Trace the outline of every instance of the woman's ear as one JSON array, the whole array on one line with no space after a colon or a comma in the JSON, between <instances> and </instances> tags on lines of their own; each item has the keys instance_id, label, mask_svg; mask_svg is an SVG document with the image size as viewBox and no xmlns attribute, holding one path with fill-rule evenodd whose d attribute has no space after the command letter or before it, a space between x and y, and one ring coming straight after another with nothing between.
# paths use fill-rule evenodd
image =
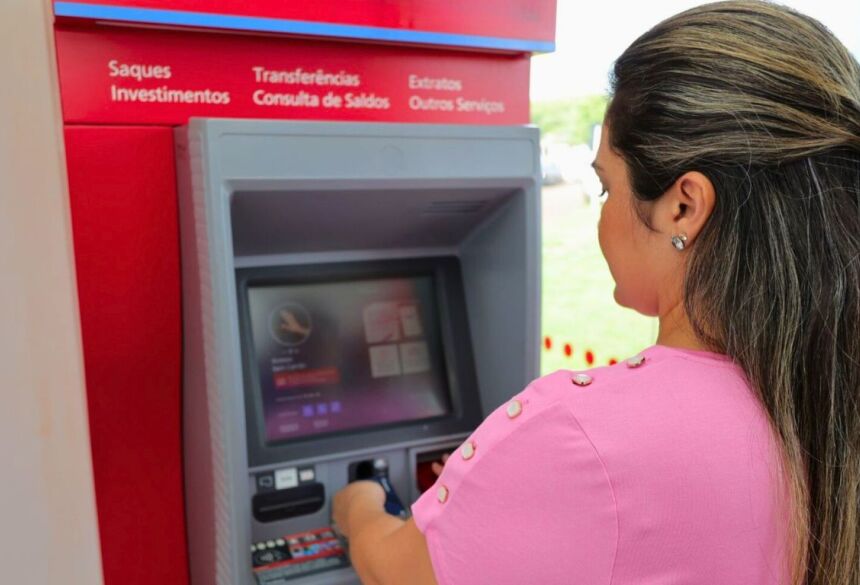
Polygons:
<instances>
[{"instance_id":1,"label":"woman's ear","mask_svg":"<svg viewBox=\"0 0 860 585\"><path fill-rule=\"evenodd\" d=\"M679 178L660 201L660 209L658 214L656 227L662 232L670 236L686 234L688 246L693 243L711 215L715 206L716 196L713 185L709 178L700 172L692 171L686 173Z\"/></svg>"}]
</instances>

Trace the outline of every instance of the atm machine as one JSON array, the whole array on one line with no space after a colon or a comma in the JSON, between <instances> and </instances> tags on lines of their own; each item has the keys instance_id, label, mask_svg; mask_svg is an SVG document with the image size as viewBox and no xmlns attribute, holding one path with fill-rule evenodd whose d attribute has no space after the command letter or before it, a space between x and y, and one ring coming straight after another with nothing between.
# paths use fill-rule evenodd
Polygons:
<instances>
[{"instance_id":1,"label":"atm machine","mask_svg":"<svg viewBox=\"0 0 860 585\"><path fill-rule=\"evenodd\" d=\"M184 308L184 452L189 550L193 585L326 585L359 583L340 540L331 527L331 496L353 479L376 479L389 489L388 512L401 515L433 480L428 465L459 445L483 418L539 374L540 154L537 128L195 119L177 132Z\"/></svg>"}]
</instances>

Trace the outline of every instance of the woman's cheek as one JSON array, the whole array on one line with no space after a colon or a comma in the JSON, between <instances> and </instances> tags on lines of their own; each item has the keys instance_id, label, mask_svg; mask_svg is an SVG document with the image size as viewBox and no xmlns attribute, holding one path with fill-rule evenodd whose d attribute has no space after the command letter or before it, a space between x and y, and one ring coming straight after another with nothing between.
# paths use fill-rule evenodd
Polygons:
<instances>
[{"instance_id":1,"label":"woman's cheek","mask_svg":"<svg viewBox=\"0 0 860 585\"><path fill-rule=\"evenodd\" d=\"M597 227L599 246L608 264L612 262L612 250L616 243L615 239L618 231L615 228L614 207L613 202L608 200L602 204Z\"/></svg>"},{"instance_id":2,"label":"woman's cheek","mask_svg":"<svg viewBox=\"0 0 860 585\"><path fill-rule=\"evenodd\" d=\"M619 243L618 239L619 235L615 228L612 205L607 201L601 209L601 213L598 223L598 240L601 251L608 266L610 272L616 284L616 289L615 293L617 297L618 273L619 266L616 263L616 253Z\"/></svg>"},{"instance_id":3,"label":"woman's cheek","mask_svg":"<svg viewBox=\"0 0 860 585\"><path fill-rule=\"evenodd\" d=\"M601 252L603 254L604 258L608 260L606 257L605 236L605 203L603 207L602 206L597 226L598 241Z\"/></svg>"},{"instance_id":4,"label":"woman's cheek","mask_svg":"<svg viewBox=\"0 0 860 585\"><path fill-rule=\"evenodd\" d=\"M608 200L603 204L598 224L598 239L601 250L611 269L615 259L614 251L618 248L620 234L618 228L617 216L613 201Z\"/></svg>"}]
</instances>

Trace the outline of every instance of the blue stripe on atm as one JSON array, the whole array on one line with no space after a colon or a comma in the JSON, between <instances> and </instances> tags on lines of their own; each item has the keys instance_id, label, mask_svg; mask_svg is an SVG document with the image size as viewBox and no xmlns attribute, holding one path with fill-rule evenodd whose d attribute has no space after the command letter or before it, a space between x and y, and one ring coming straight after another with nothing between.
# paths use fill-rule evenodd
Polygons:
<instances>
[{"instance_id":1,"label":"blue stripe on atm","mask_svg":"<svg viewBox=\"0 0 860 585\"><path fill-rule=\"evenodd\" d=\"M293 34L324 37L351 38L364 40L435 45L524 52L552 52L555 48L554 42L432 32L376 27L269 18L143 8L133 8L71 2L56 2L54 8L56 16L152 24Z\"/></svg>"}]
</instances>

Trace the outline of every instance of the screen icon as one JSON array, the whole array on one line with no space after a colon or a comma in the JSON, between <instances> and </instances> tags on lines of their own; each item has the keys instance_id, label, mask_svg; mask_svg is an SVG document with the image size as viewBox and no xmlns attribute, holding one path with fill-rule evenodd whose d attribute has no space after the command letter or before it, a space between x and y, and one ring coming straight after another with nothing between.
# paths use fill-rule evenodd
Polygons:
<instances>
[{"instance_id":1,"label":"screen icon","mask_svg":"<svg viewBox=\"0 0 860 585\"><path fill-rule=\"evenodd\" d=\"M417 306L413 304L408 304L400 307L399 310L401 322L404 334L407 337L419 337L423 335L423 330L420 319Z\"/></svg>"},{"instance_id":2,"label":"screen icon","mask_svg":"<svg viewBox=\"0 0 860 585\"><path fill-rule=\"evenodd\" d=\"M400 339L400 316L397 303L393 302L376 302L368 305L364 308L363 316L366 340L368 344L397 341Z\"/></svg>"},{"instance_id":3,"label":"screen icon","mask_svg":"<svg viewBox=\"0 0 860 585\"><path fill-rule=\"evenodd\" d=\"M430 370L430 359L428 347L425 341L405 343L399 345L400 355L403 374L409 374L426 372Z\"/></svg>"},{"instance_id":4,"label":"screen icon","mask_svg":"<svg viewBox=\"0 0 860 585\"><path fill-rule=\"evenodd\" d=\"M373 346L369 348L372 377L376 378L400 375L401 371L400 362L397 345L392 344L390 345Z\"/></svg>"},{"instance_id":5,"label":"screen icon","mask_svg":"<svg viewBox=\"0 0 860 585\"><path fill-rule=\"evenodd\" d=\"M269 329L274 340L285 346L295 346L303 344L310 336L312 332L312 323L310 314L306 308L297 303L289 302L279 305L269 316Z\"/></svg>"}]
</instances>

